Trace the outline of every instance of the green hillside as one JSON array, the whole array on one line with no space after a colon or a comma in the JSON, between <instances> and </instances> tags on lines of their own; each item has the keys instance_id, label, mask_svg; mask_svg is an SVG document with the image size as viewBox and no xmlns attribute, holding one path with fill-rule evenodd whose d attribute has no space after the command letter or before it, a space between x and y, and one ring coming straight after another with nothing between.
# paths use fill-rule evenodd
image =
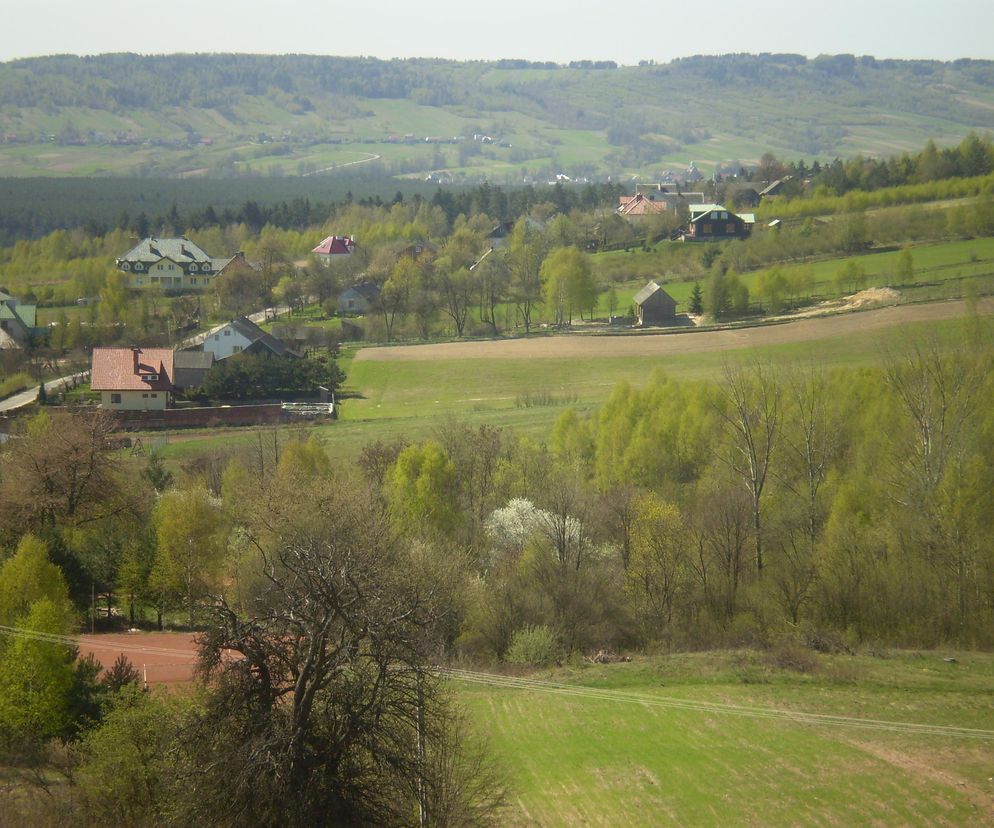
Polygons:
<instances>
[{"instance_id":1,"label":"green hillside","mask_svg":"<svg viewBox=\"0 0 994 828\"><path fill-rule=\"evenodd\" d=\"M879 60L854 56L742 55L685 58L668 64L618 67L611 63L562 66L521 61L469 62L304 56L196 55L150 56L120 54L81 58L67 55L0 63L0 176L125 175L303 175L358 161L390 174L420 177L439 170L454 180L520 181L526 175L538 180L560 171L576 176L615 174L659 175L666 170L684 170L692 159L705 174L718 166L752 162L768 150L784 156L828 159L860 153L883 155L916 149L930 138L953 144L970 131L994 128L994 62L965 60L952 62Z\"/></svg>"}]
</instances>

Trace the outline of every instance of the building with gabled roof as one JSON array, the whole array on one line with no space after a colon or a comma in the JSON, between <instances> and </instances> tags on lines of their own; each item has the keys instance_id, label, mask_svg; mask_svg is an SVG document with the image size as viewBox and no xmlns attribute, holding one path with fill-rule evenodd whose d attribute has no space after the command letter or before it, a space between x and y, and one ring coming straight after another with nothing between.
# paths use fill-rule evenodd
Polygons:
<instances>
[{"instance_id":1,"label":"building with gabled roof","mask_svg":"<svg viewBox=\"0 0 994 828\"><path fill-rule=\"evenodd\" d=\"M650 281L647 285L636 294L634 298L636 324L640 326L667 325L672 324L676 317L676 301L654 281Z\"/></svg>"},{"instance_id":2,"label":"building with gabled roof","mask_svg":"<svg viewBox=\"0 0 994 828\"><path fill-rule=\"evenodd\" d=\"M678 189L674 190L662 184L638 184L634 195L619 196L619 205L616 211L621 215L627 217L636 217L661 213L678 211L682 207L703 203L705 199L704 194L699 192L682 192Z\"/></svg>"},{"instance_id":3,"label":"building with gabled roof","mask_svg":"<svg viewBox=\"0 0 994 828\"><path fill-rule=\"evenodd\" d=\"M169 406L174 389L174 353L171 349L134 347L125 348L98 347L93 349L91 368L91 389L100 392L102 408L113 410L164 410Z\"/></svg>"},{"instance_id":4,"label":"building with gabled roof","mask_svg":"<svg viewBox=\"0 0 994 828\"><path fill-rule=\"evenodd\" d=\"M345 315L355 315L367 313L379 297L381 292L380 286L372 282L363 282L351 286L342 291L338 296L337 305L339 312Z\"/></svg>"},{"instance_id":5,"label":"building with gabled roof","mask_svg":"<svg viewBox=\"0 0 994 828\"><path fill-rule=\"evenodd\" d=\"M148 237L139 242L136 246L115 261L116 267L129 275L131 286L138 287L160 286L166 291L201 290L211 287L215 275L236 257L217 258L211 256L185 236L171 238Z\"/></svg>"},{"instance_id":6,"label":"building with gabled roof","mask_svg":"<svg viewBox=\"0 0 994 828\"><path fill-rule=\"evenodd\" d=\"M281 340L268 333L246 317L238 317L209 331L203 343L203 350L213 353L215 360L222 360L235 354L242 353L272 357L285 357L298 358L303 355L292 349Z\"/></svg>"},{"instance_id":7,"label":"building with gabled roof","mask_svg":"<svg viewBox=\"0 0 994 828\"><path fill-rule=\"evenodd\" d=\"M0 349L25 347L34 338L43 334L45 329L36 327L36 306L22 303L12 296L0 290Z\"/></svg>"},{"instance_id":8,"label":"building with gabled roof","mask_svg":"<svg viewBox=\"0 0 994 828\"><path fill-rule=\"evenodd\" d=\"M690 205L690 220L681 233L681 238L685 241L705 241L744 238L750 234L755 221L754 214L737 214L728 210L725 206L718 204Z\"/></svg>"},{"instance_id":9,"label":"building with gabled roof","mask_svg":"<svg viewBox=\"0 0 994 828\"><path fill-rule=\"evenodd\" d=\"M310 252L325 266L330 266L332 262L350 256L355 252L356 244L353 237L340 237L332 235L326 238Z\"/></svg>"}]
</instances>

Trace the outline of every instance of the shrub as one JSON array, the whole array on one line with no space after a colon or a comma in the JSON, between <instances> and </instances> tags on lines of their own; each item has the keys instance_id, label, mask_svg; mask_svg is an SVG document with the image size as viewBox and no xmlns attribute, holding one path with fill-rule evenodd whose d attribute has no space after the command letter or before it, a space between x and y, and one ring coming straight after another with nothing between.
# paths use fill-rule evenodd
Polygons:
<instances>
[{"instance_id":1,"label":"shrub","mask_svg":"<svg viewBox=\"0 0 994 828\"><path fill-rule=\"evenodd\" d=\"M543 625L532 626L528 624L514 633L506 658L509 663L536 666L549 666L558 660L560 653L554 634L549 628Z\"/></svg>"}]
</instances>

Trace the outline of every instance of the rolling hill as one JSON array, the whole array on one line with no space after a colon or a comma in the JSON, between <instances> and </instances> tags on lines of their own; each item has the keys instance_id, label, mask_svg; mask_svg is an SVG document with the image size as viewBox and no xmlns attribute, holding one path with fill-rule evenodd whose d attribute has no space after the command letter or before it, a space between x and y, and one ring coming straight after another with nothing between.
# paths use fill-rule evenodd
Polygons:
<instances>
[{"instance_id":1,"label":"rolling hill","mask_svg":"<svg viewBox=\"0 0 994 828\"><path fill-rule=\"evenodd\" d=\"M467 62L306 56L113 54L91 57L57 56L0 63L0 176L296 176L320 173L349 164L389 175L422 178L434 170L441 180L542 181L559 172L575 177L638 174L648 178L695 163L704 172L756 161L767 150L786 158L829 158L859 154L885 155L918 149L929 139L954 144L970 131L994 129L994 62L967 60L953 62L878 60L871 57L762 54L686 58L669 63L632 66L585 62L564 66L523 61Z\"/></svg>"}]
</instances>

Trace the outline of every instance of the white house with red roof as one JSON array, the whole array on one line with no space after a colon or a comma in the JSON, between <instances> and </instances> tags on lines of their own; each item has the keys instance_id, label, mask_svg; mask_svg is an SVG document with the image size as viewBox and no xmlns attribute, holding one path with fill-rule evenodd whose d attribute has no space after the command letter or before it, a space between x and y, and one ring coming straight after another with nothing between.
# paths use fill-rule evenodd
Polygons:
<instances>
[{"instance_id":1,"label":"white house with red roof","mask_svg":"<svg viewBox=\"0 0 994 828\"><path fill-rule=\"evenodd\" d=\"M330 266L333 261L340 260L351 255L355 252L356 245L352 237L340 237L332 235L326 238L311 251L320 262L326 266Z\"/></svg>"},{"instance_id":2,"label":"white house with red roof","mask_svg":"<svg viewBox=\"0 0 994 828\"><path fill-rule=\"evenodd\" d=\"M107 348L93 348L91 371L91 389L100 392L102 407L111 410L164 410L169 406L174 388L174 353L171 349L155 348Z\"/></svg>"}]
</instances>

